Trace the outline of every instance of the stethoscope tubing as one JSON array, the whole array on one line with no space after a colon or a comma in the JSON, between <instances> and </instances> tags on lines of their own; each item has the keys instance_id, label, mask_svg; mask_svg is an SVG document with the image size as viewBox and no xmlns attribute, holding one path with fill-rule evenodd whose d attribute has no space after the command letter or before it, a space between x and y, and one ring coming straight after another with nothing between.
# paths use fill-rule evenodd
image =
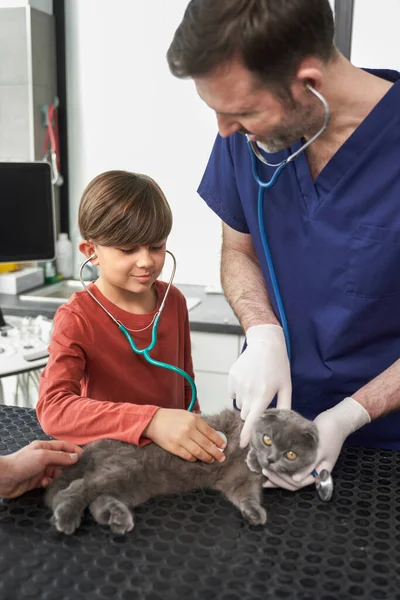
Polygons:
<instances>
[{"instance_id":1,"label":"stethoscope tubing","mask_svg":"<svg viewBox=\"0 0 400 600\"><path fill-rule=\"evenodd\" d=\"M258 216L259 232L272 286L285 339L289 361L291 361L291 348L289 330L287 319L277 279L266 232L264 212L264 194L265 190L270 189L274 186L284 169L322 134L328 126L330 115L329 105L324 97L312 87L308 85L308 89L322 102L325 110L325 116L324 123L320 130L309 140L296 151L283 161L277 164L271 164L265 159L257 147L257 143L252 141L247 138L251 160L252 174L258 186L257 212ZM331 499L333 491L333 481L331 475L328 471L323 470L318 474L315 469L311 472L316 481L316 488L319 496L323 501L327 501ZM262 180L259 175L257 159L269 167L275 167L275 171L269 181ZM238 409L235 398L233 401L234 408Z\"/></svg>"},{"instance_id":2,"label":"stethoscope tubing","mask_svg":"<svg viewBox=\"0 0 400 600\"><path fill-rule=\"evenodd\" d=\"M273 187L287 165L307 149L314 141L320 137L327 127L330 119L330 111L328 103L321 93L316 90L311 86L307 84L307 89L317 97L323 104L325 113L324 122L322 126L316 134L286 159L276 164L269 163L263 156L259 150L256 142L250 140L247 135L249 153L250 151L252 172L254 178L259 187L257 208L259 229L260 236L276 301L280 320L284 333L289 361L291 360L291 349L289 329L282 299L274 267L266 233L264 214L264 191ZM276 168L272 176L269 181L262 180L259 175L257 159L267 166Z\"/></svg>"}]
</instances>

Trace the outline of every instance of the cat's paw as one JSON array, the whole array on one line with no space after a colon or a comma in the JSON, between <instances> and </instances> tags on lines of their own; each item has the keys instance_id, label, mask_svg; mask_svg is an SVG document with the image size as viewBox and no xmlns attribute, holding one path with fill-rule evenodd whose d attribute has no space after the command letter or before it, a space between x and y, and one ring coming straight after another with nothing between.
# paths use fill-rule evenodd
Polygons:
<instances>
[{"instance_id":1,"label":"cat's paw","mask_svg":"<svg viewBox=\"0 0 400 600\"><path fill-rule=\"evenodd\" d=\"M127 505L126 505L121 501L111 496L102 495L90 504L90 510L94 518L99 524L109 526L114 534L124 534L132 530L134 526L134 521L133 516Z\"/></svg>"},{"instance_id":2,"label":"cat's paw","mask_svg":"<svg viewBox=\"0 0 400 600\"><path fill-rule=\"evenodd\" d=\"M67 535L72 535L79 526L81 522L81 514L77 515L75 510L71 510L71 509L67 502L59 504L54 511L52 518L50 520L51 523L58 531Z\"/></svg>"},{"instance_id":3,"label":"cat's paw","mask_svg":"<svg viewBox=\"0 0 400 600\"><path fill-rule=\"evenodd\" d=\"M250 471L257 473L260 473L261 471L259 467L258 460L257 462L251 459L250 456L251 455L248 455L245 460L246 464Z\"/></svg>"},{"instance_id":4,"label":"cat's paw","mask_svg":"<svg viewBox=\"0 0 400 600\"><path fill-rule=\"evenodd\" d=\"M121 504L117 503L114 506L110 507L110 517L108 523L110 527L112 532L118 534L124 534L133 530L134 526L134 522L132 514L128 508Z\"/></svg>"},{"instance_id":5,"label":"cat's paw","mask_svg":"<svg viewBox=\"0 0 400 600\"><path fill-rule=\"evenodd\" d=\"M242 513L245 518L253 525L264 525L267 520L267 513L265 509L260 505L252 503L247 503L242 509Z\"/></svg>"}]
</instances>

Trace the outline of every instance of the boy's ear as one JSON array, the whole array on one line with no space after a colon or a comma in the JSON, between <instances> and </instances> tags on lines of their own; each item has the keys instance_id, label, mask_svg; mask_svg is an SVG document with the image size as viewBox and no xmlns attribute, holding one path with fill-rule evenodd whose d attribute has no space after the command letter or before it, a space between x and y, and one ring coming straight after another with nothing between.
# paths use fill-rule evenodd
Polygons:
<instances>
[{"instance_id":1,"label":"boy's ear","mask_svg":"<svg viewBox=\"0 0 400 600\"><path fill-rule=\"evenodd\" d=\"M84 240L80 242L78 247L80 252L86 256L86 258L93 256L92 264L97 266L99 263L98 264L98 259L95 253L95 247L94 243L87 240Z\"/></svg>"}]
</instances>

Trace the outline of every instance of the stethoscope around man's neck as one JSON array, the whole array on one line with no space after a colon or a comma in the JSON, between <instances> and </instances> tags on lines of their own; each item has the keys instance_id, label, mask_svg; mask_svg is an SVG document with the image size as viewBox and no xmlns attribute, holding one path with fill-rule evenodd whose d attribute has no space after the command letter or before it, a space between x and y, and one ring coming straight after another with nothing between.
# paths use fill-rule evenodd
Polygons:
<instances>
[{"instance_id":1,"label":"stethoscope around man's neck","mask_svg":"<svg viewBox=\"0 0 400 600\"><path fill-rule=\"evenodd\" d=\"M264 212L264 190L272 188L276 183L280 175L287 165L307 149L311 144L319 138L326 129L328 125L330 116L330 111L328 103L324 97L316 90L307 83L307 89L315 95L322 103L324 107L325 116L323 125L318 132L298 149L282 162L276 164L272 164L267 161L261 153L256 143L247 138L251 159L253 176L259 187L258 194L258 215L259 231L271 281L282 327L284 332L289 362L291 359L291 350L289 332L287 320L272 260L265 229ZM324 501L329 501L333 493L333 480L331 474L325 469L318 473L315 469L311 472L315 479L315 484L319 497ZM277 168L269 181L263 181L258 174L258 168L257 159L267 166Z\"/></svg>"},{"instance_id":2,"label":"stethoscope around man's neck","mask_svg":"<svg viewBox=\"0 0 400 600\"><path fill-rule=\"evenodd\" d=\"M253 176L259 187L258 194L258 219L260 236L276 301L282 327L284 332L289 360L291 359L291 349L289 332L286 315L284 309L273 264L265 230L264 213L264 190L272 188L276 183L284 168L302 153L314 142L319 138L326 129L328 125L330 117L330 109L328 103L321 93L316 90L310 85L306 83L306 88L318 98L323 105L325 114L323 124L316 134L307 141L297 150L284 160L277 164L269 163L267 159L262 154L256 142L250 140L247 133L246 135L251 158ZM269 181L262 180L259 175L257 159L268 167L272 167L276 169Z\"/></svg>"}]
</instances>

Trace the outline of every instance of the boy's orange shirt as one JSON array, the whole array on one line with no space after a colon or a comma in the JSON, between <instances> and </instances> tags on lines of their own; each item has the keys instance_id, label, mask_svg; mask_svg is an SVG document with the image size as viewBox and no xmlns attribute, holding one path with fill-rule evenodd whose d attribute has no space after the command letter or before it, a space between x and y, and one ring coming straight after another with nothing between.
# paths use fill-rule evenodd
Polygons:
<instances>
[{"instance_id":1,"label":"boy's orange shirt","mask_svg":"<svg viewBox=\"0 0 400 600\"><path fill-rule=\"evenodd\" d=\"M110 318L84 290L73 295L67 304L59 308L55 316L53 333L49 348L50 355L48 363L41 376L37 415L43 429L48 435L78 444L85 444L100 438L110 438L141 445L149 441L141 435L159 407L185 409L189 406L191 398L191 387L183 377L171 371L149 364L144 357L134 353L124 335ZM169 363L184 370L193 377L189 321L185 298L178 289L172 286L158 326L157 343L150 355L157 360ZM127 328L135 331L147 326L155 314L135 315L127 312L108 301L92 282L88 288L112 315ZM130 332L138 348L148 347L151 340L152 326L141 332ZM157 309L160 305L167 286L165 282L155 281L158 296ZM199 411L197 402L194 410Z\"/></svg>"}]
</instances>

